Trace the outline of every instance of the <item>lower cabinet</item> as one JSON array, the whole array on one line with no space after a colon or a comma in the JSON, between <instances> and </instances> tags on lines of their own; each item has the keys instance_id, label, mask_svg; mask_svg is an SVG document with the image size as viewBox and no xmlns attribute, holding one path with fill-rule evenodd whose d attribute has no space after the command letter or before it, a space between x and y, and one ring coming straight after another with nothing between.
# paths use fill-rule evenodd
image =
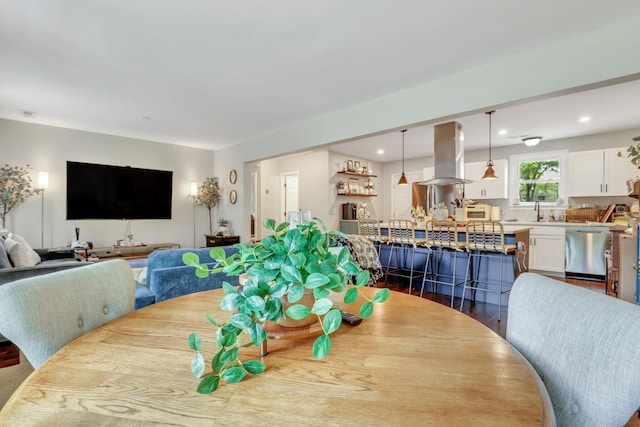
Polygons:
<instances>
[{"instance_id":1,"label":"lower cabinet","mask_svg":"<svg viewBox=\"0 0 640 427\"><path fill-rule=\"evenodd\" d=\"M565 231L564 227L550 226L535 226L530 232L530 261L529 270L539 270L549 272L564 273L565 267Z\"/></svg>"}]
</instances>

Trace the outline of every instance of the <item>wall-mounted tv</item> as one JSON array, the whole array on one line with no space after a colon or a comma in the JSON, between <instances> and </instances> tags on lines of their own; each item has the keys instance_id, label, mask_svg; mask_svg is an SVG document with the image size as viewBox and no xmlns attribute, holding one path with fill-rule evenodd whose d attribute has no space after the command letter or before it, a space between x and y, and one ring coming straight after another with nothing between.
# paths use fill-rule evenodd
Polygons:
<instances>
[{"instance_id":1,"label":"wall-mounted tv","mask_svg":"<svg viewBox=\"0 0 640 427\"><path fill-rule=\"evenodd\" d=\"M67 161L67 185L66 216L68 220L95 219L124 219L128 220L143 219L171 219L172 185L173 172L138 168L75 162Z\"/></svg>"}]
</instances>

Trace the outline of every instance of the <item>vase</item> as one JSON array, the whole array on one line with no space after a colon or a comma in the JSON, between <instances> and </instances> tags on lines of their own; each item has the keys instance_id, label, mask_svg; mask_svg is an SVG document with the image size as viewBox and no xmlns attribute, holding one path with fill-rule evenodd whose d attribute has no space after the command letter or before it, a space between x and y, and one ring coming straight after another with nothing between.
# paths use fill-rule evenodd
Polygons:
<instances>
[{"instance_id":1,"label":"vase","mask_svg":"<svg viewBox=\"0 0 640 427\"><path fill-rule=\"evenodd\" d=\"M277 324L282 327L289 328L303 327L318 322L318 318L315 314L310 314L302 319L297 320L287 317L278 321ZM291 306L297 304L301 304L311 309L315 302L312 289L305 289L304 293L302 298L294 303L293 304L289 303L286 296L280 298L286 316L286 310Z\"/></svg>"}]
</instances>

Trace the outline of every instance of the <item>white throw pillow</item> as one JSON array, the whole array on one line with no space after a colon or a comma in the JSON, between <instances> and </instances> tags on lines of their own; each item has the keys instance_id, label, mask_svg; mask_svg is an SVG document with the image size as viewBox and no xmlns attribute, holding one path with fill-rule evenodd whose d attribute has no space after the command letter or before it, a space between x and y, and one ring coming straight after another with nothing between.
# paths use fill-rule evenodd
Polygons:
<instances>
[{"instance_id":1,"label":"white throw pillow","mask_svg":"<svg viewBox=\"0 0 640 427\"><path fill-rule=\"evenodd\" d=\"M23 237L13 233L9 233L5 240L5 248L14 267L31 267L37 265L41 260L40 256L33 250Z\"/></svg>"}]
</instances>

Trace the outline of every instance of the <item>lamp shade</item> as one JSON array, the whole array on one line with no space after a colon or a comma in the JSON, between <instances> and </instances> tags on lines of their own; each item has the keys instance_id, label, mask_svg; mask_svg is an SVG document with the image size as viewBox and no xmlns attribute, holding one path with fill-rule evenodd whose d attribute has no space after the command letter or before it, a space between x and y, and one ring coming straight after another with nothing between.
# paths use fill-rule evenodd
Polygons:
<instances>
[{"instance_id":1,"label":"lamp shade","mask_svg":"<svg viewBox=\"0 0 640 427\"><path fill-rule=\"evenodd\" d=\"M535 137L531 137L523 138L522 140L525 145L530 146L536 146L542 139L542 137L537 136Z\"/></svg>"},{"instance_id":2,"label":"lamp shade","mask_svg":"<svg viewBox=\"0 0 640 427\"><path fill-rule=\"evenodd\" d=\"M38 189L42 189L43 190L48 188L48 181L49 183L48 176L48 172L44 171L40 171L38 174Z\"/></svg>"},{"instance_id":3,"label":"lamp shade","mask_svg":"<svg viewBox=\"0 0 640 427\"><path fill-rule=\"evenodd\" d=\"M497 177L493 168L493 163L491 160L487 162L487 166L484 174L482 177L483 180L490 180L497 179Z\"/></svg>"},{"instance_id":4,"label":"lamp shade","mask_svg":"<svg viewBox=\"0 0 640 427\"><path fill-rule=\"evenodd\" d=\"M197 182L191 182L190 187L190 191L189 195L194 198L197 194L198 190L198 186Z\"/></svg>"},{"instance_id":5,"label":"lamp shade","mask_svg":"<svg viewBox=\"0 0 640 427\"><path fill-rule=\"evenodd\" d=\"M404 171L403 171L399 180L397 184L398 185L408 185L408 182L405 175Z\"/></svg>"}]
</instances>

